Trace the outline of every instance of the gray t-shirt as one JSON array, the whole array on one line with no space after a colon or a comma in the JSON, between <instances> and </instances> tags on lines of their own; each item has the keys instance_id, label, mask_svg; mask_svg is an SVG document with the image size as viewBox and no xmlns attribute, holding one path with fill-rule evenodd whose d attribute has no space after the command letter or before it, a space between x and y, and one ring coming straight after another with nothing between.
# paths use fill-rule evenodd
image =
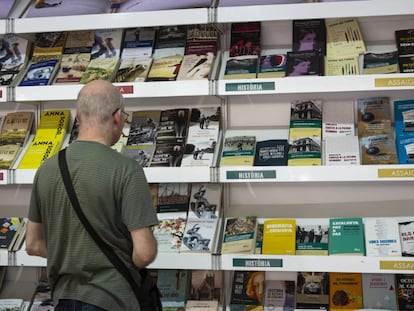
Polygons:
<instances>
[{"instance_id":1,"label":"gray t-shirt","mask_svg":"<svg viewBox=\"0 0 414 311\"><path fill-rule=\"evenodd\" d=\"M44 224L48 253L47 257L49 281L54 290L53 295L55 303L60 299L74 299L96 305L107 310L116 311L140 310L129 284L112 265L85 230L74 211L67 196L60 174L57 154L49 160L43 163L37 172L34 181L28 217L31 221ZM97 232L116 252L130 269L135 278L139 281L139 274L132 261L132 241L129 231L139 228L154 225L158 223L147 181L142 168L133 160L126 157L106 146L96 142L76 141L70 144L66 152L68 165L73 184L83 212Z\"/></svg>"}]
</instances>

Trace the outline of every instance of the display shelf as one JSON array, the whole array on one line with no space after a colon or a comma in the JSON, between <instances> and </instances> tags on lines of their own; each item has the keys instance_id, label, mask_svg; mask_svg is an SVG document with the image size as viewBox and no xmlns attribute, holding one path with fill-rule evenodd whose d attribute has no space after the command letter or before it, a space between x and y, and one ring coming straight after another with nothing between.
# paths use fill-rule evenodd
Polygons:
<instances>
[{"instance_id":1,"label":"display shelf","mask_svg":"<svg viewBox=\"0 0 414 311\"><path fill-rule=\"evenodd\" d=\"M344 76L313 76L287 77L271 79L253 79L231 80L219 80L218 83L217 95L225 96L236 95L263 94L305 94L336 93L344 93L364 96L368 96L369 92L382 92L389 95L392 93L411 92L414 90L414 74L388 74L386 75L366 75Z\"/></svg>"},{"instance_id":2,"label":"display shelf","mask_svg":"<svg viewBox=\"0 0 414 311\"><path fill-rule=\"evenodd\" d=\"M263 166L257 167L235 166L219 167L219 181L227 183L244 182L325 182L354 181L414 181L414 165L358 165L350 166L287 166L269 167Z\"/></svg>"},{"instance_id":3,"label":"display shelf","mask_svg":"<svg viewBox=\"0 0 414 311\"><path fill-rule=\"evenodd\" d=\"M378 257L356 256L325 256L279 255L257 255L235 254L226 254L221 256L221 270L256 270L279 271L304 271L327 272L343 272L366 273L411 273L414 268L414 259L411 257Z\"/></svg>"},{"instance_id":4,"label":"display shelf","mask_svg":"<svg viewBox=\"0 0 414 311\"><path fill-rule=\"evenodd\" d=\"M9 95L8 88L5 86L0 86L0 102L7 102L8 100L8 93Z\"/></svg>"},{"instance_id":5,"label":"display shelf","mask_svg":"<svg viewBox=\"0 0 414 311\"><path fill-rule=\"evenodd\" d=\"M210 270L214 269L214 256L216 255L197 253L158 253L158 256L152 264L148 266L148 268L155 269L191 269Z\"/></svg>"},{"instance_id":6,"label":"display shelf","mask_svg":"<svg viewBox=\"0 0 414 311\"><path fill-rule=\"evenodd\" d=\"M0 185L5 185L10 184L11 180L10 181L11 171L9 170L0 170Z\"/></svg>"},{"instance_id":7,"label":"display shelf","mask_svg":"<svg viewBox=\"0 0 414 311\"><path fill-rule=\"evenodd\" d=\"M31 18L20 18L14 20L14 33L32 33L46 31L52 32L55 31L68 31L96 29L119 28L147 27L169 25L194 24L201 24L208 23L209 19L209 8L198 8L194 9L166 10L128 13L106 14L77 15L73 16L58 16Z\"/></svg>"},{"instance_id":8,"label":"display shelf","mask_svg":"<svg viewBox=\"0 0 414 311\"><path fill-rule=\"evenodd\" d=\"M14 259L12 265L17 266L22 266L41 267L46 267L47 261L46 259L38 256L31 256L26 253L25 249L25 245L24 245L21 250L15 252L14 255Z\"/></svg>"},{"instance_id":9,"label":"display shelf","mask_svg":"<svg viewBox=\"0 0 414 311\"><path fill-rule=\"evenodd\" d=\"M4 34L7 33L7 20L5 19L0 19L0 34Z\"/></svg>"},{"instance_id":10,"label":"display shelf","mask_svg":"<svg viewBox=\"0 0 414 311\"><path fill-rule=\"evenodd\" d=\"M252 21L268 21L281 20L304 19L329 18L352 17L393 16L414 14L414 7L409 0L397 0L393 1L383 0L376 0L374 4L372 0L365 1L357 1L317 3L286 4L227 7L218 7L216 19L217 23Z\"/></svg>"}]
</instances>

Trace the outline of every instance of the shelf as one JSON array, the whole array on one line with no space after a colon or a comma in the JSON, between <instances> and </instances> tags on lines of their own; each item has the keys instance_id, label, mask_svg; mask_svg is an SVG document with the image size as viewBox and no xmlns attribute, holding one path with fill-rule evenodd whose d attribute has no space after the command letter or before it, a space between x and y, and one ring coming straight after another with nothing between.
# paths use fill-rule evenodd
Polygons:
<instances>
[{"instance_id":1,"label":"shelf","mask_svg":"<svg viewBox=\"0 0 414 311\"><path fill-rule=\"evenodd\" d=\"M7 170L0 170L0 185L6 185L10 183L11 181L10 182L10 177L11 171Z\"/></svg>"},{"instance_id":2,"label":"shelf","mask_svg":"<svg viewBox=\"0 0 414 311\"><path fill-rule=\"evenodd\" d=\"M209 270L213 269L213 255L209 254L193 253L159 253L155 261L147 268L156 269L190 269Z\"/></svg>"},{"instance_id":3,"label":"shelf","mask_svg":"<svg viewBox=\"0 0 414 311\"><path fill-rule=\"evenodd\" d=\"M7 102L8 100L8 88L5 86L0 86L0 102Z\"/></svg>"},{"instance_id":4,"label":"shelf","mask_svg":"<svg viewBox=\"0 0 414 311\"><path fill-rule=\"evenodd\" d=\"M386 93L408 91L412 92L414 89L414 74L388 74L386 75L365 75L343 76L314 76L288 77L269 79L253 79L231 80L218 80L218 95L224 96L229 95L269 94L311 94L330 93L346 92L348 94L355 94L367 97L369 92L381 91Z\"/></svg>"},{"instance_id":5,"label":"shelf","mask_svg":"<svg viewBox=\"0 0 414 311\"><path fill-rule=\"evenodd\" d=\"M408 4L408 0L397 0L393 1L383 0L376 0L374 5L372 0L366 1L331 2L325 3L312 3L290 4L260 5L253 6L219 7L217 10L217 16L216 21L220 23L254 21L268 21L281 20L329 18L354 17L392 16L414 14L414 6Z\"/></svg>"},{"instance_id":6,"label":"shelf","mask_svg":"<svg viewBox=\"0 0 414 311\"><path fill-rule=\"evenodd\" d=\"M254 255L232 254L221 255L221 270L244 270L289 271L304 271L327 272L343 272L366 273L411 273L414 268L414 259L411 257L378 257L356 256L326 256L278 255Z\"/></svg>"},{"instance_id":7,"label":"shelf","mask_svg":"<svg viewBox=\"0 0 414 311\"><path fill-rule=\"evenodd\" d=\"M31 18L20 18L14 20L14 33L29 33L42 32L46 30L49 32L58 31L70 31L79 30L100 29L115 28L123 28L146 27L150 27L168 25L195 24L204 24L209 22L209 8L198 8L197 9L165 10L128 13L106 14L77 15L73 16L58 16Z\"/></svg>"},{"instance_id":8,"label":"shelf","mask_svg":"<svg viewBox=\"0 0 414 311\"><path fill-rule=\"evenodd\" d=\"M0 34L4 34L7 33L7 28L6 23L7 25L7 20L5 19L0 19Z\"/></svg>"}]
</instances>

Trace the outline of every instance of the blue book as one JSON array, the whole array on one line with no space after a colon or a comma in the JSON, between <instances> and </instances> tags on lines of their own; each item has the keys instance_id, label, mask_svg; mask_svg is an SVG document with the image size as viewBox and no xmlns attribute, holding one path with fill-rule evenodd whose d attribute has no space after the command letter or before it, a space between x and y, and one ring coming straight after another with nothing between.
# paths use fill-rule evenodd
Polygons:
<instances>
[{"instance_id":1,"label":"blue book","mask_svg":"<svg viewBox=\"0 0 414 311\"><path fill-rule=\"evenodd\" d=\"M49 85L52 80L56 71L59 62L56 58L51 60L49 60L30 64L24 76L19 85L20 86L36 86Z\"/></svg>"}]
</instances>

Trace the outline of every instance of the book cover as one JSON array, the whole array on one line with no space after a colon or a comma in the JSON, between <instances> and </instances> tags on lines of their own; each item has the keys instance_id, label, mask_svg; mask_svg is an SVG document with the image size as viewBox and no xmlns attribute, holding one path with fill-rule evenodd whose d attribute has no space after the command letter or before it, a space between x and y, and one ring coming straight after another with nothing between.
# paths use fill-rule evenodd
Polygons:
<instances>
[{"instance_id":1,"label":"book cover","mask_svg":"<svg viewBox=\"0 0 414 311\"><path fill-rule=\"evenodd\" d=\"M114 82L144 82L147 78L153 59L150 57L135 57L129 56L131 57L123 58L121 59L119 67L115 76Z\"/></svg>"},{"instance_id":2,"label":"book cover","mask_svg":"<svg viewBox=\"0 0 414 311\"><path fill-rule=\"evenodd\" d=\"M332 136L327 136L323 141L323 148L324 152L323 161L323 165L360 165L361 162L360 155L359 141L357 136L340 136L336 137Z\"/></svg>"},{"instance_id":3,"label":"book cover","mask_svg":"<svg viewBox=\"0 0 414 311\"><path fill-rule=\"evenodd\" d=\"M18 75L23 73L25 67L28 59L28 55L30 51L30 46L29 40L21 37L14 34L4 34L1 41L0 39L1 44L0 49L0 85L8 85L13 84Z\"/></svg>"},{"instance_id":4,"label":"book cover","mask_svg":"<svg viewBox=\"0 0 414 311\"><path fill-rule=\"evenodd\" d=\"M30 134L34 120L34 112L30 111L16 111L7 113L5 117L1 128L0 139L0 145L15 144L21 147L25 145Z\"/></svg>"},{"instance_id":5,"label":"book cover","mask_svg":"<svg viewBox=\"0 0 414 311\"><path fill-rule=\"evenodd\" d=\"M260 254L262 253L263 237L264 224L262 223L258 223L256 233L255 250L254 254Z\"/></svg>"},{"instance_id":6,"label":"book cover","mask_svg":"<svg viewBox=\"0 0 414 311\"><path fill-rule=\"evenodd\" d=\"M396 273L395 276L395 282L397 294L397 302L398 310L410 310L414 309L414 294L413 290L414 276L413 274L400 274Z\"/></svg>"},{"instance_id":7,"label":"book cover","mask_svg":"<svg viewBox=\"0 0 414 311\"><path fill-rule=\"evenodd\" d=\"M35 135L35 139L48 138L55 139L63 141L64 138L67 132L68 126L71 120L71 111L68 109L57 109L55 110L44 110L41 114L39 124Z\"/></svg>"},{"instance_id":8,"label":"book cover","mask_svg":"<svg viewBox=\"0 0 414 311\"><path fill-rule=\"evenodd\" d=\"M149 167L155 151L155 144L148 144L130 145L126 145L122 144L122 145L118 147L121 148L117 150L122 153L125 156L133 159L139 164L143 167Z\"/></svg>"},{"instance_id":9,"label":"book cover","mask_svg":"<svg viewBox=\"0 0 414 311\"><path fill-rule=\"evenodd\" d=\"M256 136L252 135L248 135L240 136L238 135L234 136L230 134L225 137L224 141L223 148L220 165L223 166L252 166L254 161L255 150L256 142Z\"/></svg>"},{"instance_id":10,"label":"book cover","mask_svg":"<svg viewBox=\"0 0 414 311\"><path fill-rule=\"evenodd\" d=\"M368 164L398 164L398 160L395 140L391 134L379 134L377 135L369 136L360 138L361 158L361 163L365 165Z\"/></svg>"},{"instance_id":11,"label":"book cover","mask_svg":"<svg viewBox=\"0 0 414 311\"><path fill-rule=\"evenodd\" d=\"M200 108L191 108L186 145L185 146L183 158L181 165L182 167L189 166L203 166L210 167L213 163L215 153L221 125L221 107L200 107Z\"/></svg>"},{"instance_id":12,"label":"book cover","mask_svg":"<svg viewBox=\"0 0 414 311\"><path fill-rule=\"evenodd\" d=\"M329 231L329 218L296 218L296 255L328 255Z\"/></svg>"},{"instance_id":13,"label":"book cover","mask_svg":"<svg viewBox=\"0 0 414 311\"><path fill-rule=\"evenodd\" d=\"M323 56L320 52L315 50L316 51L288 51L286 58L286 76L305 76L309 75L314 76L322 76L324 73L324 67Z\"/></svg>"},{"instance_id":14,"label":"book cover","mask_svg":"<svg viewBox=\"0 0 414 311\"><path fill-rule=\"evenodd\" d=\"M195 24L187 26L187 37L185 49L185 55L197 54L195 55L210 53L214 55L217 53L218 43L218 33L217 29L213 25L207 24Z\"/></svg>"},{"instance_id":15,"label":"book cover","mask_svg":"<svg viewBox=\"0 0 414 311\"><path fill-rule=\"evenodd\" d=\"M360 75L359 60L358 54L354 56L338 57L326 57L325 62L325 76L351 75Z\"/></svg>"},{"instance_id":16,"label":"book cover","mask_svg":"<svg viewBox=\"0 0 414 311\"><path fill-rule=\"evenodd\" d=\"M225 67L224 78L225 80L230 79L249 79L257 77L258 68L258 64L259 60L258 55L244 55L242 56L236 56L227 58Z\"/></svg>"},{"instance_id":17,"label":"book cover","mask_svg":"<svg viewBox=\"0 0 414 311\"><path fill-rule=\"evenodd\" d=\"M286 53L262 53L259 59L259 66L257 76L257 78L271 78L284 77L286 73Z\"/></svg>"},{"instance_id":18,"label":"book cover","mask_svg":"<svg viewBox=\"0 0 414 311\"><path fill-rule=\"evenodd\" d=\"M61 58L60 66L56 75L55 79L53 83L55 84L70 83L76 84L80 82L90 62L90 53L75 53L73 54L63 54Z\"/></svg>"},{"instance_id":19,"label":"book cover","mask_svg":"<svg viewBox=\"0 0 414 311\"><path fill-rule=\"evenodd\" d=\"M59 66L59 60L55 59L50 60L38 62L39 63L30 63L22 79L19 84L19 86L38 86L47 85L52 82L57 70Z\"/></svg>"},{"instance_id":20,"label":"book cover","mask_svg":"<svg viewBox=\"0 0 414 311\"><path fill-rule=\"evenodd\" d=\"M35 37L33 45L33 50L31 58L31 62L34 63L45 62L51 60L60 59L64 48L67 35L67 32L61 31L54 32L41 32L35 33Z\"/></svg>"},{"instance_id":21,"label":"book cover","mask_svg":"<svg viewBox=\"0 0 414 311\"><path fill-rule=\"evenodd\" d=\"M393 218L377 217L369 217L364 219L365 242L366 248L366 256L402 256L401 242L400 239L399 225L397 219Z\"/></svg>"},{"instance_id":22,"label":"book cover","mask_svg":"<svg viewBox=\"0 0 414 311\"><path fill-rule=\"evenodd\" d=\"M151 57L153 48L155 43L156 31L155 27L146 27L144 28L135 28L125 29L124 38L122 44L122 51L121 58L147 58Z\"/></svg>"},{"instance_id":23,"label":"book cover","mask_svg":"<svg viewBox=\"0 0 414 311\"><path fill-rule=\"evenodd\" d=\"M292 27L293 29L292 34L292 51L310 51L314 50L319 51L322 55L326 55L326 34L325 19L305 19L303 20L292 20Z\"/></svg>"},{"instance_id":24,"label":"book cover","mask_svg":"<svg viewBox=\"0 0 414 311\"><path fill-rule=\"evenodd\" d=\"M25 152L22 159L18 165L18 169L35 169L39 168L41 164L61 149L62 143L61 139L52 139L42 138L40 139L36 139L32 141L28 148Z\"/></svg>"},{"instance_id":25,"label":"book cover","mask_svg":"<svg viewBox=\"0 0 414 311\"><path fill-rule=\"evenodd\" d=\"M265 283L265 271L234 271L233 274L232 287L230 301L230 309L236 308L241 305L244 306L250 305L251 306L263 306L263 291ZM240 310L245 310L244 308Z\"/></svg>"},{"instance_id":26,"label":"book cover","mask_svg":"<svg viewBox=\"0 0 414 311\"><path fill-rule=\"evenodd\" d=\"M289 280L266 280L264 285L263 306L264 311L276 310L280 310L291 311L295 310L295 287L296 289L295 281Z\"/></svg>"},{"instance_id":27,"label":"book cover","mask_svg":"<svg viewBox=\"0 0 414 311\"><path fill-rule=\"evenodd\" d=\"M345 217L341 218L329 218L329 255L352 255L365 256L365 242L363 222L362 218L358 217Z\"/></svg>"},{"instance_id":28,"label":"book cover","mask_svg":"<svg viewBox=\"0 0 414 311\"><path fill-rule=\"evenodd\" d=\"M363 54L363 63L362 74L383 74L394 73L398 72L398 56L397 51L389 51L391 52L374 53L372 52Z\"/></svg>"},{"instance_id":29,"label":"book cover","mask_svg":"<svg viewBox=\"0 0 414 311\"><path fill-rule=\"evenodd\" d=\"M295 255L295 237L296 219L283 219L267 219L264 221L263 230L262 253L263 254L291 255Z\"/></svg>"},{"instance_id":30,"label":"book cover","mask_svg":"<svg viewBox=\"0 0 414 311\"><path fill-rule=\"evenodd\" d=\"M178 74L183 57L182 53L163 57L154 58L153 62L148 74L146 81L175 81Z\"/></svg>"},{"instance_id":31,"label":"book cover","mask_svg":"<svg viewBox=\"0 0 414 311\"><path fill-rule=\"evenodd\" d=\"M161 144L157 143L155 146L154 154L149 167L180 167L183 156L184 147L184 143L165 143Z\"/></svg>"},{"instance_id":32,"label":"book cover","mask_svg":"<svg viewBox=\"0 0 414 311\"><path fill-rule=\"evenodd\" d=\"M191 188L190 184L186 183L159 183L158 188L157 213L172 212L185 212L186 216L188 210L190 195Z\"/></svg>"},{"instance_id":33,"label":"book cover","mask_svg":"<svg viewBox=\"0 0 414 311\"><path fill-rule=\"evenodd\" d=\"M378 134L387 134L391 133L391 108L390 101L388 97L369 97L367 98L361 98L357 99L357 115L358 131L358 135L361 139L361 137L372 136Z\"/></svg>"},{"instance_id":34,"label":"book cover","mask_svg":"<svg viewBox=\"0 0 414 311\"><path fill-rule=\"evenodd\" d=\"M330 301L329 305L331 310L351 309L352 310L359 309L363 308L362 278L361 273L347 273L331 272L329 275L329 279Z\"/></svg>"},{"instance_id":35,"label":"book cover","mask_svg":"<svg viewBox=\"0 0 414 311\"><path fill-rule=\"evenodd\" d=\"M414 54L414 28L412 29L405 29L395 30L395 40L398 53L400 55Z\"/></svg>"},{"instance_id":36,"label":"book cover","mask_svg":"<svg viewBox=\"0 0 414 311\"><path fill-rule=\"evenodd\" d=\"M11 144L1 145L0 143L0 169L5 170L7 170L11 168L19 155L22 149L19 145L15 144Z\"/></svg>"},{"instance_id":37,"label":"book cover","mask_svg":"<svg viewBox=\"0 0 414 311\"><path fill-rule=\"evenodd\" d=\"M270 139L256 142L255 155L253 165L256 166L286 166L288 157L288 148L289 150L288 140L284 139Z\"/></svg>"},{"instance_id":38,"label":"book cover","mask_svg":"<svg viewBox=\"0 0 414 311\"><path fill-rule=\"evenodd\" d=\"M79 54L86 53L90 54L93 46L95 42L95 30L79 30L77 31L69 31L67 34L66 40L63 51L63 54Z\"/></svg>"},{"instance_id":39,"label":"book cover","mask_svg":"<svg viewBox=\"0 0 414 311\"><path fill-rule=\"evenodd\" d=\"M119 57L111 57L109 58L101 58L91 59L85 71L82 75L80 82L81 84L85 84L91 81L100 79L103 80L112 81L116 73L119 62Z\"/></svg>"},{"instance_id":40,"label":"book cover","mask_svg":"<svg viewBox=\"0 0 414 311\"><path fill-rule=\"evenodd\" d=\"M163 307L185 307L186 302L189 290L190 272L189 270L165 269L159 269L157 279L157 285L161 294L161 302Z\"/></svg>"},{"instance_id":41,"label":"book cover","mask_svg":"<svg viewBox=\"0 0 414 311\"><path fill-rule=\"evenodd\" d=\"M128 136L127 145L153 144L155 144L156 140L157 132L160 120L161 110L142 110L140 111L135 111L132 113L130 129Z\"/></svg>"},{"instance_id":42,"label":"book cover","mask_svg":"<svg viewBox=\"0 0 414 311\"><path fill-rule=\"evenodd\" d=\"M196 301L205 301L209 302L214 301L219 302L222 300L223 280L223 271L215 270L191 270L190 291L189 296L189 300Z\"/></svg>"},{"instance_id":43,"label":"book cover","mask_svg":"<svg viewBox=\"0 0 414 311\"><path fill-rule=\"evenodd\" d=\"M205 52L207 53L194 54L190 54L184 55L181 63L179 71L177 77L177 81L182 80L200 80L209 78L211 69L216 55L212 52Z\"/></svg>"},{"instance_id":44,"label":"book cover","mask_svg":"<svg viewBox=\"0 0 414 311\"><path fill-rule=\"evenodd\" d=\"M402 73L413 73L414 71L414 55L406 55L402 56L399 56L398 59L399 72Z\"/></svg>"},{"instance_id":45,"label":"book cover","mask_svg":"<svg viewBox=\"0 0 414 311\"><path fill-rule=\"evenodd\" d=\"M159 220L158 225L153 226L153 234L157 241L158 247L158 252L162 253L165 252L172 252L176 253L180 250L182 243L182 239L184 234L187 217L187 212L165 212L163 213L156 213Z\"/></svg>"},{"instance_id":46,"label":"book cover","mask_svg":"<svg viewBox=\"0 0 414 311\"><path fill-rule=\"evenodd\" d=\"M261 22L242 22L238 23L231 23L230 46L229 53L230 57L234 57L246 55L259 55L261 48Z\"/></svg>"},{"instance_id":47,"label":"book cover","mask_svg":"<svg viewBox=\"0 0 414 311\"><path fill-rule=\"evenodd\" d=\"M393 310L397 310L395 278L393 274L380 273L363 273L362 276L363 298L363 305L365 309L374 309Z\"/></svg>"},{"instance_id":48,"label":"book cover","mask_svg":"<svg viewBox=\"0 0 414 311\"><path fill-rule=\"evenodd\" d=\"M217 219L212 219L188 218L187 220L180 252L212 252L217 233L218 221Z\"/></svg>"},{"instance_id":49,"label":"book cover","mask_svg":"<svg viewBox=\"0 0 414 311\"><path fill-rule=\"evenodd\" d=\"M240 216L241 217L227 217L224 224L223 235L221 249L221 253L254 253L255 249L255 237L257 229L257 216L248 216L244 217Z\"/></svg>"},{"instance_id":50,"label":"book cover","mask_svg":"<svg viewBox=\"0 0 414 311\"><path fill-rule=\"evenodd\" d=\"M190 119L190 108L178 108L176 109L172 109L162 110L160 116L160 120L158 126L156 140L157 144L172 143L185 143L188 131Z\"/></svg>"},{"instance_id":51,"label":"book cover","mask_svg":"<svg viewBox=\"0 0 414 311\"><path fill-rule=\"evenodd\" d=\"M355 116L354 103L352 100L332 101L327 105L323 105L322 116L322 138L325 139L328 137L353 136L356 135L355 124Z\"/></svg>"},{"instance_id":52,"label":"book cover","mask_svg":"<svg viewBox=\"0 0 414 311\"><path fill-rule=\"evenodd\" d=\"M158 29L154 49L176 48L177 47L185 47L187 38L187 25L171 25L173 26L167 25L169 26L162 26Z\"/></svg>"},{"instance_id":53,"label":"book cover","mask_svg":"<svg viewBox=\"0 0 414 311\"><path fill-rule=\"evenodd\" d=\"M191 191L189 207L188 213L188 217L192 219L218 219L220 214L223 187L221 184L211 183L192 183L191 186Z\"/></svg>"},{"instance_id":54,"label":"book cover","mask_svg":"<svg viewBox=\"0 0 414 311\"><path fill-rule=\"evenodd\" d=\"M400 221L399 224L400 241L401 241L402 256L413 257L414 255L414 220L407 220L405 221Z\"/></svg>"},{"instance_id":55,"label":"book cover","mask_svg":"<svg viewBox=\"0 0 414 311\"><path fill-rule=\"evenodd\" d=\"M366 52L365 44L359 25L357 18L341 18L337 19L328 19L325 21L327 38L327 57L337 57L352 56L362 54Z\"/></svg>"},{"instance_id":56,"label":"book cover","mask_svg":"<svg viewBox=\"0 0 414 311\"><path fill-rule=\"evenodd\" d=\"M0 231L0 249L11 250L12 250L15 241L17 237L17 233L19 232L21 224L23 220L19 217L6 217L0 219L1 224Z\"/></svg>"},{"instance_id":57,"label":"book cover","mask_svg":"<svg viewBox=\"0 0 414 311\"><path fill-rule=\"evenodd\" d=\"M407 99L409 100L394 100L394 126L395 130L396 144L398 159L399 164L407 164L412 163L414 156L414 100Z\"/></svg>"},{"instance_id":58,"label":"book cover","mask_svg":"<svg viewBox=\"0 0 414 311\"><path fill-rule=\"evenodd\" d=\"M119 59L120 55L123 36L123 31L122 27L117 29L99 29L95 31L95 38L94 43L91 50L91 59L95 59L99 58L102 59L115 57Z\"/></svg>"},{"instance_id":59,"label":"book cover","mask_svg":"<svg viewBox=\"0 0 414 311\"><path fill-rule=\"evenodd\" d=\"M301 309L310 309L325 310L329 310L329 273L325 272L297 272L296 300L296 308Z\"/></svg>"}]
</instances>

